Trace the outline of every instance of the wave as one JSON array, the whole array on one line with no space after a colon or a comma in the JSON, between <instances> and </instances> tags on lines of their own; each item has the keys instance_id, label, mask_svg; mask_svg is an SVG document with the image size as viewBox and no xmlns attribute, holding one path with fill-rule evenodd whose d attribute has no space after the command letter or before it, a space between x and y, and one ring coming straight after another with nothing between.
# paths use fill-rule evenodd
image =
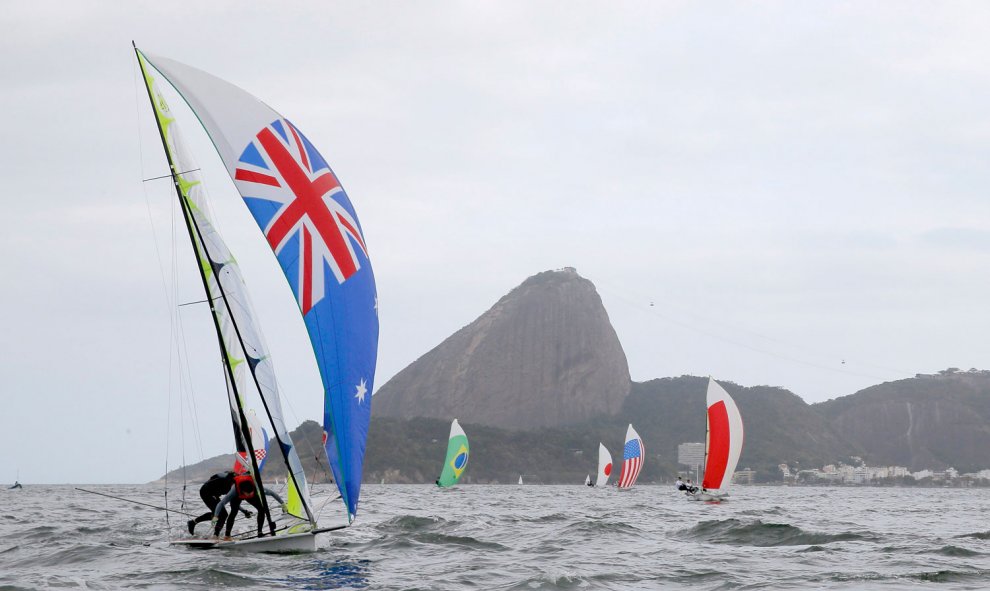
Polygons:
<instances>
[{"instance_id":1,"label":"wave","mask_svg":"<svg viewBox=\"0 0 990 591\"><path fill-rule=\"evenodd\" d=\"M977 539L984 540L990 539L990 530L985 532L977 532L965 534L954 536L955 539L962 538L973 538Z\"/></svg>"},{"instance_id":2,"label":"wave","mask_svg":"<svg viewBox=\"0 0 990 591\"><path fill-rule=\"evenodd\" d=\"M946 545L937 549L924 551L924 553L941 554L939 555L954 557L969 557L981 555L983 553L952 545Z\"/></svg>"},{"instance_id":3,"label":"wave","mask_svg":"<svg viewBox=\"0 0 990 591\"><path fill-rule=\"evenodd\" d=\"M806 531L796 526L784 523L766 523L760 520L746 522L734 519L704 521L687 531L685 536L714 543L764 547L799 545L823 545L836 542L849 541L878 541L879 537L871 532L857 533L858 532L827 533Z\"/></svg>"},{"instance_id":4,"label":"wave","mask_svg":"<svg viewBox=\"0 0 990 591\"><path fill-rule=\"evenodd\" d=\"M439 517L425 517L409 515L402 515L380 523L375 526L377 530L396 532L410 532L431 530L438 527L442 527L448 522L444 519Z\"/></svg>"},{"instance_id":5,"label":"wave","mask_svg":"<svg viewBox=\"0 0 990 591\"><path fill-rule=\"evenodd\" d=\"M984 581L990 580L990 571L984 570L939 570L935 571L927 571L905 575L906 578L927 582L943 583L950 582L961 582Z\"/></svg>"}]
</instances>

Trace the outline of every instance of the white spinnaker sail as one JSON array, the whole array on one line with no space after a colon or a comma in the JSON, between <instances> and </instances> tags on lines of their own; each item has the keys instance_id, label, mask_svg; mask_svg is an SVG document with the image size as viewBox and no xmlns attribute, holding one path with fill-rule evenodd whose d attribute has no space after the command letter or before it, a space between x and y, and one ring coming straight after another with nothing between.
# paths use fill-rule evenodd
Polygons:
<instances>
[{"instance_id":1,"label":"white spinnaker sail","mask_svg":"<svg viewBox=\"0 0 990 591\"><path fill-rule=\"evenodd\" d=\"M709 490L724 490L728 488L742 452L744 435L741 415L735 402L722 386L710 378L707 391L707 413L708 429L703 486Z\"/></svg>"},{"instance_id":2,"label":"white spinnaker sail","mask_svg":"<svg viewBox=\"0 0 990 591\"><path fill-rule=\"evenodd\" d=\"M603 487L607 485L610 476L612 472L612 458L610 453L604 445L600 442L599 451L598 469L595 486L598 487Z\"/></svg>"},{"instance_id":3,"label":"white spinnaker sail","mask_svg":"<svg viewBox=\"0 0 990 591\"><path fill-rule=\"evenodd\" d=\"M180 192L190 212L194 246L208 286L211 309L220 326L221 338L233 377L233 388L228 387L235 432L244 450L254 449L254 443L244 441L237 401L234 397L234 389L240 397L240 408L259 410L283 445L279 446L296 486L304 513L295 516L314 522L308 488L302 465L285 425L271 359L257 323L238 265L209 216L205 189L197 172L198 167L184 146L175 118L156 83L155 77L147 62L141 58L148 85L154 98L155 109L175 170Z\"/></svg>"}]
</instances>

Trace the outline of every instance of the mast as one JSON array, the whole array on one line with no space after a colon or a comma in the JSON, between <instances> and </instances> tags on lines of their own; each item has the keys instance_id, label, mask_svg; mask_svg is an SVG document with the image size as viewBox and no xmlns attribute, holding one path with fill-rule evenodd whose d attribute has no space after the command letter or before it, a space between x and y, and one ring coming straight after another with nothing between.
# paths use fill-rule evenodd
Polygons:
<instances>
[{"instance_id":1,"label":"mast","mask_svg":"<svg viewBox=\"0 0 990 591\"><path fill-rule=\"evenodd\" d=\"M257 491L268 522L271 534L275 535L275 527L267 501L260 472L254 452L252 438L241 398L238 392L226 345L223 340L222 330L215 312L215 305L203 266L198 259L196 263L210 307L214 326L217 336L224 368L229 380L229 385L233 390L240 421L240 434L247 448L246 452L251 462ZM205 243L199 229L192 221L192 214L184 198L179 179L167 141L161 119L157 116L157 110L145 68L135 43L131 41L140 68L150 103L155 115L156 124L168 164L173 185L182 211L185 224L194 252L198 256L197 238L205 251ZM230 309L222 284L217 280L217 287L225 306ZM240 341L240 334L231 314L231 320ZM203 252L205 260L211 264L208 254Z\"/></svg>"}]
</instances>

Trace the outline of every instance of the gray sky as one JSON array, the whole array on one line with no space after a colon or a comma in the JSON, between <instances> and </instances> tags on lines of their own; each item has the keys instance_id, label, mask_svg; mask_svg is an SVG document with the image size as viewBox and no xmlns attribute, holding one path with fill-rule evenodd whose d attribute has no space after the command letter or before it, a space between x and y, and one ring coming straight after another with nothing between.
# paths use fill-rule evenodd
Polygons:
<instances>
[{"instance_id":1,"label":"gray sky","mask_svg":"<svg viewBox=\"0 0 990 591\"><path fill-rule=\"evenodd\" d=\"M0 429L15 446L0 456L0 481L55 482L131 482L155 479L169 465L230 451L232 446L214 338L204 309L185 307L181 313L188 373L174 360L169 304L203 297L184 236L171 240L173 198L167 183L140 181L166 172L129 43L215 73L263 99L300 126L333 166L358 210L378 278L382 327L377 386L482 312L523 279L542 270L571 265L597 285L638 380L692 373L753 385L780 385L815 403L877 383L950 367L987 367L990 281L990 203L987 199L990 85L990 7L982 3L748 3L613 2L311 3L290 9L252 8L240 3L21 2L0 11L0 106L7 115L0 152L7 222L0 238L2 406ZM243 268L295 423L320 415L319 381L297 309L269 251L199 129L183 122L204 169L220 227Z\"/></svg>"}]
</instances>

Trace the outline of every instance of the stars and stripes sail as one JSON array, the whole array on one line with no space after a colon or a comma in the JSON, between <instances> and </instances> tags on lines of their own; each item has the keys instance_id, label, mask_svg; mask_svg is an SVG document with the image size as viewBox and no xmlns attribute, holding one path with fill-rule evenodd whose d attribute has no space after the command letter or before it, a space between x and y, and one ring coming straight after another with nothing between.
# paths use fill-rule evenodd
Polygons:
<instances>
[{"instance_id":1,"label":"stars and stripes sail","mask_svg":"<svg viewBox=\"0 0 990 591\"><path fill-rule=\"evenodd\" d=\"M645 454L645 449L640 437L631 424L630 424L627 430L626 438L623 453L623 462L621 471L618 482L619 489L627 489L632 487L635 483L642 468Z\"/></svg>"},{"instance_id":2,"label":"stars and stripes sail","mask_svg":"<svg viewBox=\"0 0 990 591\"><path fill-rule=\"evenodd\" d=\"M741 415L735 402L723 387L710 377L707 392L707 416L708 432L706 444L705 467L702 487L710 491L727 489L730 483L742 451L744 434Z\"/></svg>"},{"instance_id":3,"label":"stars and stripes sail","mask_svg":"<svg viewBox=\"0 0 990 591\"><path fill-rule=\"evenodd\" d=\"M323 383L322 413L327 460L351 521L357 513L376 365L379 328L376 286L364 234L353 205L326 160L296 125L255 97L233 85L207 73L166 58L142 54L180 94L201 121L248 208L264 234L285 275L306 325Z\"/></svg>"}]
</instances>

